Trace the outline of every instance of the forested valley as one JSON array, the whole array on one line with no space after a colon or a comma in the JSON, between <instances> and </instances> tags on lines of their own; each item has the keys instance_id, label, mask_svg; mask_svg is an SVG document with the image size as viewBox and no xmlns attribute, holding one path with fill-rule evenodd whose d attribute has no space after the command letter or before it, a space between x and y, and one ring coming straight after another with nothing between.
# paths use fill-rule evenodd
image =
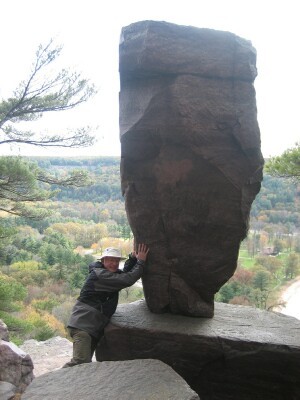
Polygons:
<instances>
[{"instance_id":1,"label":"forested valley","mask_svg":"<svg viewBox=\"0 0 300 400\"><path fill-rule=\"evenodd\" d=\"M124 257L132 250L132 234L127 221L120 185L119 157L66 158L58 157L31 157L30 161L35 163L41 168L58 178L66 176L71 170L78 169L87 171L93 183L86 187L60 187L54 197L43 202L43 207L52 212L50 215L40 220L18 217L1 212L1 224L11 232L0 240L0 318L7 324L12 342L19 344L29 338L45 340L55 335L67 336L66 326L71 308L88 273L88 264L92 261L108 246L121 247ZM237 269L234 275L220 290L216 296L216 301L253 306L264 309L271 310L280 303L280 293L283 287L297 277L300 273L299 263L300 243L299 185L287 179L276 178L265 174L261 190L252 206L248 236L241 245ZM142 287L135 286L121 292L121 302L129 302L143 297Z\"/></svg>"}]
</instances>

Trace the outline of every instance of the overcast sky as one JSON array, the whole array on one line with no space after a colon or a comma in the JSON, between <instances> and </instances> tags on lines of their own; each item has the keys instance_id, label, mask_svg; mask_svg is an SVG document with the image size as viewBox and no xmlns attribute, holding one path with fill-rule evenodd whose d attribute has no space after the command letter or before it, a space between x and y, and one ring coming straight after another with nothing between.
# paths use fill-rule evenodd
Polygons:
<instances>
[{"instance_id":1,"label":"overcast sky","mask_svg":"<svg viewBox=\"0 0 300 400\"><path fill-rule=\"evenodd\" d=\"M297 0L205 0L147 0L80 0L13 0L1 2L1 22L0 26L1 54L0 72L1 76L0 98L4 97L27 76L37 48L40 43L46 43L52 38L64 47L60 62L65 66L75 69L91 80L98 89L98 94L86 104L76 109L75 114L68 114L64 118L63 113L45 118L45 124L49 127L54 126L91 125L99 127L97 133L98 141L96 145L87 149L72 149L40 150L27 146L23 148L5 148L1 145L0 154L45 155L89 155L93 156L106 155L120 155L118 119L118 94L119 90L118 53L119 38L122 27L141 20L154 20L172 22L178 24L229 31L251 41L257 52L258 76L255 81L258 118L261 132L262 150L264 157L280 154L300 140L298 123L300 78L300 64L299 49L300 27Z\"/></svg>"}]
</instances>

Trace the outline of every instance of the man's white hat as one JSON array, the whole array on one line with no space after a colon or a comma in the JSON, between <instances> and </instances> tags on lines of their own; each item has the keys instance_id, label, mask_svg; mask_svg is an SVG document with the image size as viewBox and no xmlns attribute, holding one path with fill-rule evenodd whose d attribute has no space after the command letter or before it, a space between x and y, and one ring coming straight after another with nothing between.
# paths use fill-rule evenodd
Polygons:
<instances>
[{"instance_id":1,"label":"man's white hat","mask_svg":"<svg viewBox=\"0 0 300 400\"><path fill-rule=\"evenodd\" d=\"M105 257L113 257L118 258L124 260L125 258L121 256L121 251L119 249L111 247L108 248L107 247L99 258L100 260Z\"/></svg>"}]
</instances>

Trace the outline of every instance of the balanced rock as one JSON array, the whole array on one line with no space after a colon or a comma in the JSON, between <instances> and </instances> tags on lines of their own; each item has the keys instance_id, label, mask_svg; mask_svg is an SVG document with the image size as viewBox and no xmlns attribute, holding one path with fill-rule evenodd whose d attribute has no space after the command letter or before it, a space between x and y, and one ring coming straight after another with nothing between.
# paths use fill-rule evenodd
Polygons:
<instances>
[{"instance_id":1,"label":"balanced rock","mask_svg":"<svg viewBox=\"0 0 300 400\"><path fill-rule=\"evenodd\" d=\"M149 266L142 280L148 308L155 313L169 312L182 315L212 317L214 312L214 295L233 274L236 268L240 242L246 237L251 205L260 189L263 163L260 147L260 132L258 126L254 82L256 75L256 52L249 41L227 32L176 25L164 22L142 21L123 28L120 43L120 128L121 150L121 180L127 214L136 242L148 244L151 249L148 260Z\"/></svg>"},{"instance_id":2,"label":"balanced rock","mask_svg":"<svg viewBox=\"0 0 300 400\"><path fill-rule=\"evenodd\" d=\"M22 397L22 400L80 400L84 399L95 400L105 400L109 399L128 400L165 400L169 399L176 400L199 400L198 396L176 372L167 365L158 360L151 360L136 360L116 362L96 362L84 364L73 367L47 373L35 379Z\"/></svg>"},{"instance_id":3,"label":"balanced rock","mask_svg":"<svg viewBox=\"0 0 300 400\"><path fill-rule=\"evenodd\" d=\"M158 359L172 367L203 400L300 400L300 321L295 318L250 307L216 303L214 318L196 318L168 313L160 314L151 313L143 300L133 303L120 305L105 330L105 337L100 343L99 354L103 360Z\"/></svg>"}]
</instances>

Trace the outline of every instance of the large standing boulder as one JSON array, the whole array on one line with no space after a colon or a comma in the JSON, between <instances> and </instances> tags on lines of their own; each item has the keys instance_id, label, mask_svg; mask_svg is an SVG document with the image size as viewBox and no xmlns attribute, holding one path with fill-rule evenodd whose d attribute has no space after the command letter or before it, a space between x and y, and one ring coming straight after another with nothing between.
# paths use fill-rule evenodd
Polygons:
<instances>
[{"instance_id":1,"label":"large standing boulder","mask_svg":"<svg viewBox=\"0 0 300 400\"><path fill-rule=\"evenodd\" d=\"M146 301L150 310L156 313L166 312L195 316L212 317L214 312L214 295L235 272L240 243L246 236L251 205L261 186L263 161L260 149L260 135L257 119L255 92L253 84L256 74L256 53L250 42L231 33L176 25L164 22L142 21L123 28L120 45L120 78L121 82L120 103L121 172L122 187L128 219L137 242L147 243L150 247L149 266L143 280Z\"/></svg>"}]
</instances>

